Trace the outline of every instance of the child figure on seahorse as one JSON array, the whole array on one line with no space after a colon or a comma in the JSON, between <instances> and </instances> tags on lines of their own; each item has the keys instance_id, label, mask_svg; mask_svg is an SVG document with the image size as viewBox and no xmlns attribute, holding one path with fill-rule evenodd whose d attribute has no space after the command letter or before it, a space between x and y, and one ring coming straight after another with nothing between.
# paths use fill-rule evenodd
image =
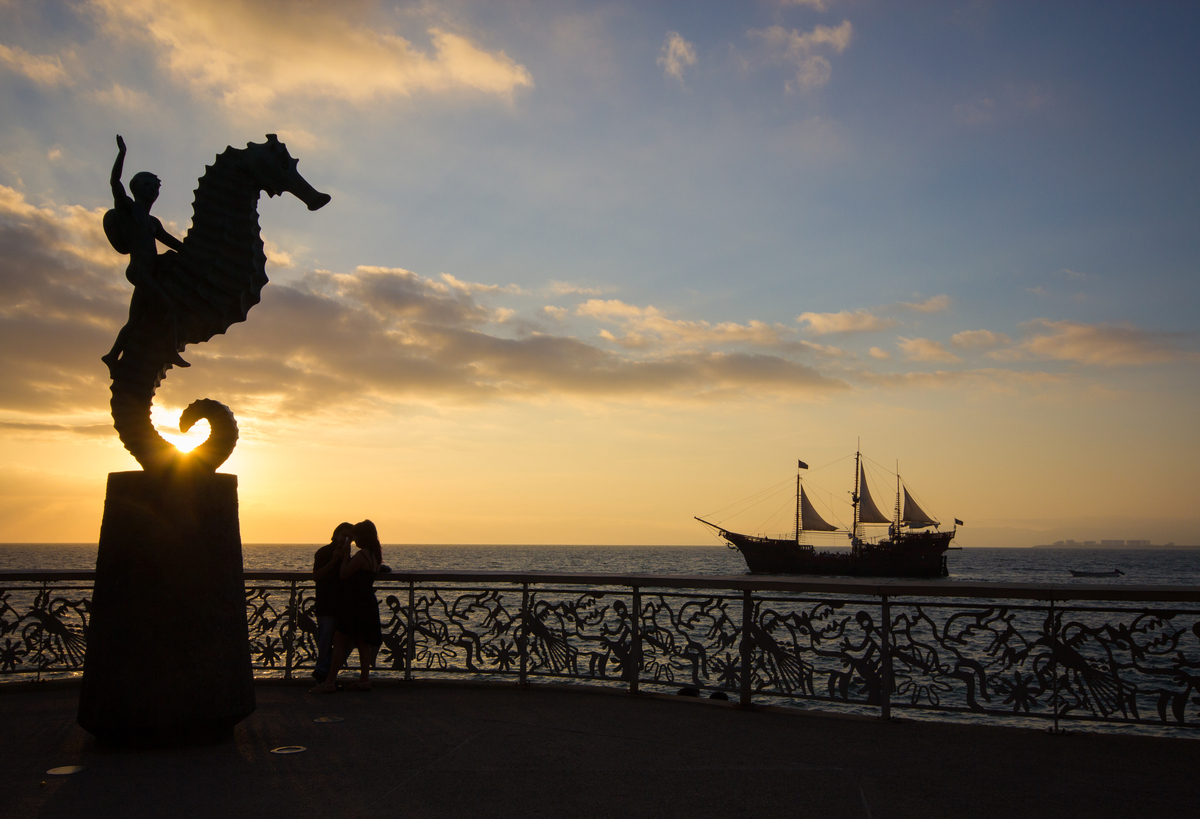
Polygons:
<instances>
[{"instance_id":1,"label":"child figure on seahorse","mask_svg":"<svg viewBox=\"0 0 1200 819\"><path fill-rule=\"evenodd\" d=\"M129 187L134 197L127 195L121 179L126 146L119 134L116 138L119 151L112 170L110 182L114 198L114 208L106 212L103 222L105 233L114 249L131 257L125 275L135 288L131 301L127 323L120 331L110 352L102 357L111 374L125 348L131 327L161 325L162 331L151 335L162 336L166 363L180 367L191 366L179 356L176 305L157 279L160 258L156 242L161 242L174 251L182 251L183 243L165 230L159 219L149 213L158 196L161 182L155 174L145 171L135 174L131 179Z\"/></svg>"}]
</instances>

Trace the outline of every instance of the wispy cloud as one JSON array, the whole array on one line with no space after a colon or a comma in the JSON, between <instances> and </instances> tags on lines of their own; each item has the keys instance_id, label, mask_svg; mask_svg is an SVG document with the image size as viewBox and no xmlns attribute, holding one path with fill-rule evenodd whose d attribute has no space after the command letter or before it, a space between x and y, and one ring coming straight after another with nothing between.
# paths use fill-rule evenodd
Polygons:
<instances>
[{"instance_id":1,"label":"wispy cloud","mask_svg":"<svg viewBox=\"0 0 1200 819\"><path fill-rule=\"evenodd\" d=\"M843 358L854 357L853 353L842 348L830 345L823 345L806 340L802 340L798 343L802 348L806 349L828 358Z\"/></svg>"},{"instance_id":2,"label":"wispy cloud","mask_svg":"<svg viewBox=\"0 0 1200 819\"><path fill-rule=\"evenodd\" d=\"M595 299L590 299L576 307L576 315L603 319L636 317L644 315L649 311L652 315L657 313L654 307L643 308L614 299L605 300Z\"/></svg>"},{"instance_id":3,"label":"wispy cloud","mask_svg":"<svg viewBox=\"0 0 1200 819\"><path fill-rule=\"evenodd\" d=\"M788 81L784 87L791 92L795 87L814 88L827 84L831 78L832 70L829 60L817 51L827 49L839 54L845 51L850 43L852 35L852 24L846 19L841 24L835 27L819 25L810 31L788 30L778 25L765 29L748 31L749 36L761 38L767 46L768 58L774 63L792 65L796 72L794 81Z\"/></svg>"},{"instance_id":4,"label":"wispy cloud","mask_svg":"<svg viewBox=\"0 0 1200 819\"><path fill-rule=\"evenodd\" d=\"M1097 366L1131 366L1169 362L1196 355L1177 346L1182 334L1153 332L1140 329L1130 324L1084 324L1066 320L1056 321L1038 319L1021 325L1027 334L1013 349L995 351L989 355L1002 360L1028 358L1057 360Z\"/></svg>"},{"instance_id":5,"label":"wispy cloud","mask_svg":"<svg viewBox=\"0 0 1200 819\"><path fill-rule=\"evenodd\" d=\"M556 296L577 294L581 295L598 296L603 295L603 289L598 287L579 285L567 282L559 281L551 281L548 286L547 290L548 294Z\"/></svg>"},{"instance_id":6,"label":"wispy cloud","mask_svg":"<svg viewBox=\"0 0 1200 819\"><path fill-rule=\"evenodd\" d=\"M688 42L679 32L669 31L665 38L657 61L658 65L663 66L665 75L674 77L682 83L685 69L698 63L693 43Z\"/></svg>"},{"instance_id":7,"label":"wispy cloud","mask_svg":"<svg viewBox=\"0 0 1200 819\"><path fill-rule=\"evenodd\" d=\"M480 293L496 293L519 294L523 291L516 284L504 285L497 285L462 281L448 273L441 273L440 278L453 290L469 295Z\"/></svg>"},{"instance_id":8,"label":"wispy cloud","mask_svg":"<svg viewBox=\"0 0 1200 819\"><path fill-rule=\"evenodd\" d=\"M654 306L640 307L617 300L590 299L576 308L575 315L620 323L624 336L617 336L607 329L600 332L601 337L631 349L691 347L742 343L763 346L778 346L781 341L781 334L787 332L785 328L753 320L745 324L730 322L711 323L706 321L667 318Z\"/></svg>"},{"instance_id":9,"label":"wispy cloud","mask_svg":"<svg viewBox=\"0 0 1200 819\"><path fill-rule=\"evenodd\" d=\"M89 94L101 106L129 111L146 108L150 103L150 98L148 94L142 91L136 91L118 83L113 83L110 87L94 91Z\"/></svg>"},{"instance_id":10,"label":"wispy cloud","mask_svg":"<svg viewBox=\"0 0 1200 819\"><path fill-rule=\"evenodd\" d=\"M957 347L967 349L987 349L1011 343L1011 339L1007 334L983 330L973 330L956 333L951 338L951 343Z\"/></svg>"},{"instance_id":11,"label":"wispy cloud","mask_svg":"<svg viewBox=\"0 0 1200 819\"><path fill-rule=\"evenodd\" d=\"M535 332L519 338L503 337L485 329L490 313L475 301L439 291L439 283L400 269L358 269L355 274L313 273L298 285L273 287L241 334L241 351L206 363L215 380L254 387L243 398L247 404L269 405L275 413L306 414L329 408L330 402L381 401L480 401L574 394L599 398L686 398L736 397L749 388L800 396L846 389L845 383L779 355L694 349L672 352L656 335L651 356L613 352L574 337ZM669 322L654 327L657 333L683 335L704 331Z\"/></svg>"},{"instance_id":12,"label":"wispy cloud","mask_svg":"<svg viewBox=\"0 0 1200 819\"><path fill-rule=\"evenodd\" d=\"M47 86L70 85L72 80L58 56L50 55L35 55L15 46L11 47L0 43L0 65L25 77L40 85Z\"/></svg>"},{"instance_id":13,"label":"wispy cloud","mask_svg":"<svg viewBox=\"0 0 1200 819\"><path fill-rule=\"evenodd\" d=\"M359 102L423 92L469 90L510 99L515 89L534 85L529 71L502 52L485 50L465 36L436 26L428 29L432 52L422 50L401 36L382 30L373 16L376 4L367 2L328 5L313 3L295 4L272 0L253 3L213 0L179 3L168 0L92 0L91 4L114 35L137 32L157 43L165 67L176 77L201 92L214 94L230 104L253 108L269 106L277 97L330 98Z\"/></svg>"},{"instance_id":14,"label":"wispy cloud","mask_svg":"<svg viewBox=\"0 0 1200 819\"><path fill-rule=\"evenodd\" d=\"M0 321L0 379L6 386L0 394L0 409L45 414L73 414L99 411L108 401L100 379L105 369L98 356L106 351L125 316L130 289L122 279L123 259L109 248L101 227L102 210L90 211L80 207L43 207L27 202L19 191L0 185Z\"/></svg>"},{"instance_id":15,"label":"wispy cloud","mask_svg":"<svg viewBox=\"0 0 1200 819\"><path fill-rule=\"evenodd\" d=\"M836 313L824 313L806 312L797 317L796 321L806 323L808 331L818 335L837 333L847 333L870 332L889 329L896 325L896 320L878 316L866 309L858 309L853 311L843 310Z\"/></svg>"},{"instance_id":16,"label":"wispy cloud","mask_svg":"<svg viewBox=\"0 0 1200 819\"><path fill-rule=\"evenodd\" d=\"M949 309L951 301L949 296L944 294L931 297L922 302L911 303L909 302L899 302L896 306L901 309L924 313L928 313L943 312Z\"/></svg>"},{"instance_id":17,"label":"wispy cloud","mask_svg":"<svg viewBox=\"0 0 1200 819\"><path fill-rule=\"evenodd\" d=\"M906 360L913 361L930 361L955 362L961 360L956 356L947 350L941 342L925 338L908 338L900 337L896 344L902 351Z\"/></svg>"},{"instance_id":18,"label":"wispy cloud","mask_svg":"<svg viewBox=\"0 0 1200 819\"><path fill-rule=\"evenodd\" d=\"M983 368L967 370L876 374L867 371L858 375L866 383L889 388L920 389L948 389L958 387L981 389L992 392L1012 392L1019 389L1042 389L1062 384L1068 380L1066 376L1051 373L1022 371L997 368Z\"/></svg>"},{"instance_id":19,"label":"wispy cloud","mask_svg":"<svg viewBox=\"0 0 1200 819\"><path fill-rule=\"evenodd\" d=\"M970 126L977 126L1008 118L1017 114L1033 111L1051 106L1056 101L1053 92L1043 86L1010 84L994 93L980 94L971 99L955 104L953 108L953 119L960 124Z\"/></svg>"},{"instance_id":20,"label":"wispy cloud","mask_svg":"<svg viewBox=\"0 0 1200 819\"><path fill-rule=\"evenodd\" d=\"M512 288L463 281L448 274L428 278L406 268L363 265L348 273L313 270L290 282L269 284L248 322L186 352L193 367L164 381L157 404L180 407L202 394L228 402L250 421L335 415L403 402L477 402L580 395L600 400L728 400L752 393L802 398L848 389L848 384L792 359L778 343L781 329L760 322L720 323L671 319L654 308L596 299L581 305L576 318L617 324L617 349L570 336L523 331L512 308L491 306L482 301ZM24 430L31 424L50 424L45 434L80 426L99 428L107 412L108 382L99 355L107 350L127 311L130 289L121 276L125 259L109 249L100 225L101 210L34 206L13 188L0 189L0 335L1 423ZM542 315L565 318L568 310L551 306Z\"/></svg>"}]
</instances>

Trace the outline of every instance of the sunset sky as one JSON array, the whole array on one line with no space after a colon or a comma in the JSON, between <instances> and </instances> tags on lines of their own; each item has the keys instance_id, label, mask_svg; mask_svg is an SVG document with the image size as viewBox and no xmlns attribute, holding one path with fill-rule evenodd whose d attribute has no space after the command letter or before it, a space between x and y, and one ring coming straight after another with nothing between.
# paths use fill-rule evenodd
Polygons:
<instances>
[{"instance_id":1,"label":"sunset sky","mask_svg":"<svg viewBox=\"0 0 1200 819\"><path fill-rule=\"evenodd\" d=\"M223 470L238 474L244 542L321 542L341 519L374 518L385 543L715 544L694 519L794 476L797 457L814 467L808 485L846 522L856 441L875 462L899 469L934 515L965 520L960 546L1021 546L1061 539L1134 538L1200 544L1200 90L1200 6L1191 3L786 1L712 2L253 2L142 0L0 1L0 542L96 541L108 472L138 468L112 430L104 354L124 321L132 288L100 229L118 132L130 146L124 176L151 169L164 181L155 212L177 237L187 233L196 179L219 151L276 133L331 204L312 214L293 196L259 202L271 281L245 323L183 354L194 366L170 372L155 401L163 429L193 398L217 398L236 412L243 439ZM775 506L728 523L755 530Z\"/></svg>"}]
</instances>

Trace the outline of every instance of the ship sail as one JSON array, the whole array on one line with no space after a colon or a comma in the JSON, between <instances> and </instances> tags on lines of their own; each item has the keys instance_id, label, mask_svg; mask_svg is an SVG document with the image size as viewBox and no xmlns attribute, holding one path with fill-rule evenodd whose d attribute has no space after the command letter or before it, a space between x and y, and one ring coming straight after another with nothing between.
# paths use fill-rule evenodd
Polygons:
<instances>
[{"instance_id":1,"label":"ship sail","mask_svg":"<svg viewBox=\"0 0 1200 819\"><path fill-rule=\"evenodd\" d=\"M815 509L801 486L801 528L805 531L837 531L838 527L830 524L823 519Z\"/></svg>"},{"instance_id":2,"label":"ship sail","mask_svg":"<svg viewBox=\"0 0 1200 819\"><path fill-rule=\"evenodd\" d=\"M937 524L938 522L929 516L916 502L911 496L907 489L908 488L904 488L904 502L902 522L906 523L915 528L921 528Z\"/></svg>"},{"instance_id":3,"label":"ship sail","mask_svg":"<svg viewBox=\"0 0 1200 819\"><path fill-rule=\"evenodd\" d=\"M891 522L890 518L881 512L872 499L868 489L864 469L860 466L859 512L858 519L860 523L886 524Z\"/></svg>"}]
</instances>

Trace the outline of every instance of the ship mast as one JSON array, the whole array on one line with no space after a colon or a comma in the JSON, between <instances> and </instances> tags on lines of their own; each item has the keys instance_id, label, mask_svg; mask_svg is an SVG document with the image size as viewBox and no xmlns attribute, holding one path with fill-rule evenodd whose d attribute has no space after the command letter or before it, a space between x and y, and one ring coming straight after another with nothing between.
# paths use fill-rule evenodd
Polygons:
<instances>
[{"instance_id":1,"label":"ship mast","mask_svg":"<svg viewBox=\"0 0 1200 819\"><path fill-rule=\"evenodd\" d=\"M900 496L901 484L899 472L898 459L896 462L896 490L895 513L895 525L893 539L900 533L901 513Z\"/></svg>"},{"instance_id":2,"label":"ship mast","mask_svg":"<svg viewBox=\"0 0 1200 819\"><path fill-rule=\"evenodd\" d=\"M798 459L797 474L796 504L795 533L796 544L800 545L803 521L801 506L802 506L802 486L800 472L808 469L808 463Z\"/></svg>"},{"instance_id":3,"label":"ship mast","mask_svg":"<svg viewBox=\"0 0 1200 819\"><path fill-rule=\"evenodd\" d=\"M859 480L861 472L860 463L860 452L856 450L855 483L854 491L852 494L853 518L852 533L852 543L858 540L859 516L859 501L860 497Z\"/></svg>"},{"instance_id":4,"label":"ship mast","mask_svg":"<svg viewBox=\"0 0 1200 819\"><path fill-rule=\"evenodd\" d=\"M801 482L800 471L798 467L797 478L795 524L795 539L798 546L801 539L801 526L802 522L801 515Z\"/></svg>"}]
</instances>

